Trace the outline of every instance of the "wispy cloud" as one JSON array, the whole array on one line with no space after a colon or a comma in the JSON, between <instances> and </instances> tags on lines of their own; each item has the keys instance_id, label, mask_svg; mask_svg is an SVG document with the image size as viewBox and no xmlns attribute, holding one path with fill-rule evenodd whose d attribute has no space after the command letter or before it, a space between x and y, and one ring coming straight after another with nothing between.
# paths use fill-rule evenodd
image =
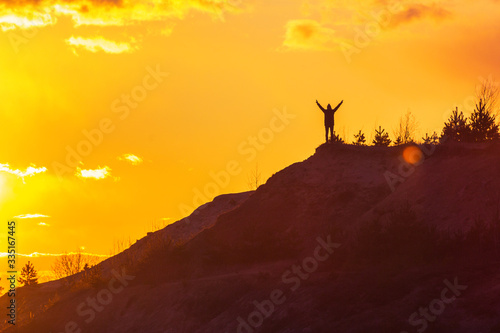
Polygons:
<instances>
[{"instance_id":1,"label":"wispy cloud","mask_svg":"<svg viewBox=\"0 0 500 333\"><path fill-rule=\"evenodd\" d=\"M98 254L79 252L59 253L60 254L44 253L34 252L30 254L26 254L16 253L17 256L24 257L29 257L33 258L42 257L57 257L71 255L80 254L86 256L92 256L102 258L107 258L111 256L109 255ZM0 252L0 258L5 257L6 257L10 254L5 252Z\"/></svg>"},{"instance_id":2,"label":"wispy cloud","mask_svg":"<svg viewBox=\"0 0 500 333\"><path fill-rule=\"evenodd\" d=\"M325 51L336 50L343 45L352 43L359 31L365 32L366 28L375 26L374 35L385 29L395 29L406 24L431 21L439 22L453 15L453 10L446 1L418 0L410 0L403 2L388 0L357 1L343 0L335 0L337 1L307 2L304 15L308 16L312 12L316 11L320 13L321 20L305 19L295 19L287 21L285 37L282 46L287 50L306 50ZM464 0L459 0L459 4L467 3Z\"/></svg>"},{"instance_id":3,"label":"wispy cloud","mask_svg":"<svg viewBox=\"0 0 500 333\"><path fill-rule=\"evenodd\" d=\"M431 18L435 20L441 20L448 17L452 16L452 12L439 5L435 3L429 5L416 3L417 4L411 4L401 11L395 14L391 22L391 27L395 27L401 24L424 19L427 18Z\"/></svg>"},{"instance_id":4,"label":"wispy cloud","mask_svg":"<svg viewBox=\"0 0 500 333\"><path fill-rule=\"evenodd\" d=\"M19 215L14 217L14 218L23 219L43 218L49 218L50 216L39 214L25 214L23 215Z\"/></svg>"},{"instance_id":5,"label":"wispy cloud","mask_svg":"<svg viewBox=\"0 0 500 333\"><path fill-rule=\"evenodd\" d=\"M95 53L101 51L112 54L129 53L137 49L137 48L130 43L124 42L117 42L106 39L102 37L87 38L79 37L73 37L73 36L66 40L66 43L71 46L77 48L82 48L91 52Z\"/></svg>"},{"instance_id":6,"label":"wispy cloud","mask_svg":"<svg viewBox=\"0 0 500 333\"><path fill-rule=\"evenodd\" d=\"M56 23L57 19L48 13L38 12L27 12L23 13L12 9L5 6L0 5L0 29L3 31L13 30L18 28L23 29L30 29L38 27L52 25Z\"/></svg>"},{"instance_id":7,"label":"wispy cloud","mask_svg":"<svg viewBox=\"0 0 500 333\"><path fill-rule=\"evenodd\" d=\"M142 163L143 161L143 159L133 154L124 154L120 156L119 155L118 160L123 161L125 161L130 163L133 165L138 165Z\"/></svg>"},{"instance_id":8,"label":"wispy cloud","mask_svg":"<svg viewBox=\"0 0 500 333\"><path fill-rule=\"evenodd\" d=\"M41 226L49 226L51 225L43 222L39 222L38 225Z\"/></svg>"},{"instance_id":9,"label":"wispy cloud","mask_svg":"<svg viewBox=\"0 0 500 333\"><path fill-rule=\"evenodd\" d=\"M76 26L88 25L99 26L120 26L131 25L143 22L164 22L170 18L183 18L191 11L197 11L210 14L216 17L223 17L224 13L239 12L239 1L229 0L188 0L184 1L172 0L136 0L132 1L122 0L26 0L20 1L0 0L0 28L4 30L16 28L40 27L55 24L58 18L63 16L70 17Z\"/></svg>"},{"instance_id":10,"label":"wispy cloud","mask_svg":"<svg viewBox=\"0 0 500 333\"><path fill-rule=\"evenodd\" d=\"M87 179L92 179L99 180L107 178L111 175L110 173L111 169L109 167L105 166L104 168L93 169L89 169L85 170L86 169L77 168L76 176L80 178Z\"/></svg>"},{"instance_id":11,"label":"wispy cloud","mask_svg":"<svg viewBox=\"0 0 500 333\"><path fill-rule=\"evenodd\" d=\"M10 164L0 164L0 172L5 172L16 176L22 179L24 183L24 178L29 176L30 177L37 174L42 173L47 171L48 170L44 167L37 168L34 164L29 167L24 171L22 171L18 169L11 169L9 165Z\"/></svg>"},{"instance_id":12,"label":"wispy cloud","mask_svg":"<svg viewBox=\"0 0 500 333\"><path fill-rule=\"evenodd\" d=\"M283 46L288 49L311 50L329 50L333 48L335 44L342 41L335 35L335 30L324 26L315 20L307 19L300 19L298 20L291 20L286 25L285 39L283 43Z\"/></svg>"}]
</instances>

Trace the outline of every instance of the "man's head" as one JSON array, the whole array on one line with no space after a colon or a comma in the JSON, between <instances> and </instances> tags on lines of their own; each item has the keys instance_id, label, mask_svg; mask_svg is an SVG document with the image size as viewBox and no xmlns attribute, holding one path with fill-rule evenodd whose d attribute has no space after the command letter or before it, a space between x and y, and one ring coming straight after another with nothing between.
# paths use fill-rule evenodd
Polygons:
<instances>
[{"instance_id":1,"label":"man's head","mask_svg":"<svg viewBox=\"0 0 500 333\"><path fill-rule=\"evenodd\" d=\"M327 109L331 110L331 105L329 103L327 106Z\"/></svg>"}]
</instances>

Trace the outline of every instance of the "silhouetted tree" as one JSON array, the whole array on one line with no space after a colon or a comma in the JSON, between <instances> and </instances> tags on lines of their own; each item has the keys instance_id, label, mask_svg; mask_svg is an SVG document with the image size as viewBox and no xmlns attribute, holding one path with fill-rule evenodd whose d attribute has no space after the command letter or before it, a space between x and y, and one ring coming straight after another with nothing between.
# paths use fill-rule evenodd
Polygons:
<instances>
[{"instance_id":1,"label":"silhouetted tree","mask_svg":"<svg viewBox=\"0 0 500 333\"><path fill-rule=\"evenodd\" d=\"M430 137L428 133L425 134L425 137L422 137L423 143L426 144L438 144L439 141L438 136L436 132L433 132L433 133Z\"/></svg>"},{"instance_id":2,"label":"silhouetted tree","mask_svg":"<svg viewBox=\"0 0 500 333\"><path fill-rule=\"evenodd\" d=\"M28 260L28 262L22 269L21 274L18 280L18 282L25 286L30 286L38 284L38 279L37 272L35 269L33 264L31 264Z\"/></svg>"},{"instance_id":3,"label":"silhouetted tree","mask_svg":"<svg viewBox=\"0 0 500 333\"><path fill-rule=\"evenodd\" d=\"M461 142L469 141L470 137L470 129L467 123L467 119L461 111L459 114L458 106L452 113L447 122L445 122L441 137L442 138L446 137L448 139Z\"/></svg>"},{"instance_id":4,"label":"silhouetted tree","mask_svg":"<svg viewBox=\"0 0 500 333\"><path fill-rule=\"evenodd\" d=\"M358 145L363 146L361 145L366 145L366 141L364 133L363 134L361 130L359 130L358 134L355 134L354 136L355 140L353 142L354 145Z\"/></svg>"},{"instance_id":5,"label":"silhouetted tree","mask_svg":"<svg viewBox=\"0 0 500 333\"><path fill-rule=\"evenodd\" d=\"M248 185L251 190L255 190L262 184L261 177L261 173L257 163L254 170L252 170L248 177L247 181Z\"/></svg>"},{"instance_id":6,"label":"silhouetted tree","mask_svg":"<svg viewBox=\"0 0 500 333\"><path fill-rule=\"evenodd\" d=\"M52 271L57 278L64 278L78 273L84 270L85 265L90 266L96 263L96 258L94 257L82 254L79 249L76 253L70 254L65 254L57 257L52 267Z\"/></svg>"},{"instance_id":7,"label":"silhouetted tree","mask_svg":"<svg viewBox=\"0 0 500 333\"><path fill-rule=\"evenodd\" d=\"M414 137L416 133L417 127L417 123L414 116L409 110L405 115L401 117L398 126L394 132L394 135L396 139L394 142L395 145L410 143L414 141Z\"/></svg>"},{"instance_id":8,"label":"silhouetted tree","mask_svg":"<svg viewBox=\"0 0 500 333\"><path fill-rule=\"evenodd\" d=\"M383 129L379 125L379 130L375 129L375 136L373 142L372 140L373 145L378 146L389 146L391 142L391 139L389 138L389 134Z\"/></svg>"},{"instance_id":9,"label":"silhouetted tree","mask_svg":"<svg viewBox=\"0 0 500 333\"><path fill-rule=\"evenodd\" d=\"M496 105L497 106L499 91L499 83L494 80L492 76L487 79L482 79L480 84L476 88L476 97L478 101L481 100L483 101L486 112L498 116Z\"/></svg>"},{"instance_id":10,"label":"silhouetted tree","mask_svg":"<svg viewBox=\"0 0 500 333\"><path fill-rule=\"evenodd\" d=\"M480 142L497 139L499 138L499 127L496 123L495 119L495 115L487 109L487 106L481 98L474 111L470 117L470 132L471 140L475 142Z\"/></svg>"}]
</instances>

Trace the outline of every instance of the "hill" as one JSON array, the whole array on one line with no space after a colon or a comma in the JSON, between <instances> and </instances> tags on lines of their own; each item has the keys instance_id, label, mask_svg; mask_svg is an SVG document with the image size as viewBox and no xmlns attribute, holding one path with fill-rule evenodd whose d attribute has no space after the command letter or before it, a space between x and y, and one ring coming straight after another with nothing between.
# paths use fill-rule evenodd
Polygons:
<instances>
[{"instance_id":1,"label":"hill","mask_svg":"<svg viewBox=\"0 0 500 333\"><path fill-rule=\"evenodd\" d=\"M500 288L498 261L500 233L500 144L492 143L477 145L451 144L436 146L361 147L346 145L321 145L308 160L292 165L274 175L255 192L224 195L201 207L189 217L141 240L122 253L105 261L90 274L81 273L65 281L55 281L32 288L19 288L19 324L16 332L168 332L500 332L500 305L494 291ZM13 332L13 328L3 325L3 332ZM0 301L3 307L7 301L5 295Z\"/></svg>"}]
</instances>

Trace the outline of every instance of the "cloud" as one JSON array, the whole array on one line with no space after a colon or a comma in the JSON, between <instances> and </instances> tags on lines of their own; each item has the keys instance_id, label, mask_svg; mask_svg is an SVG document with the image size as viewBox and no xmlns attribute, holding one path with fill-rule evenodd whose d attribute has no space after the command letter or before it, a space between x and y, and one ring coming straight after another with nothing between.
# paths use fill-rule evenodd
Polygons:
<instances>
[{"instance_id":1,"label":"cloud","mask_svg":"<svg viewBox=\"0 0 500 333\"><path fill-rule=\"evenodd\" d=\"M121 26L137 24L143 22L163 22L167 19L176 18L183 18L191 11L198 11L222 18L225 12L238 12L240 1L228 0L135 0L131 1L123 0L26 0L20 1L0 0L0 27L3 31L18 28L24 29L32 27L40 27L55 24L59 17L67 16L71 18L75 26L89 25L96 26Z\"/></svg>"},{"instance_id":2,"label":"cloud","mask_svg":"<svg viewBox=\"0 0 500 333\"><path fill-rule=\"evenodd\" d=\"M14 218L23 219L43 218L49 218L50 216L39 214L25 214L23 215L19 215L14 217Z\"/></svg>"},{"instance_id":3,"label":"cloud","mask_svg":"<svg viewBox=\"0 0 500 333\"><path fill-rule=\"evenodd\" d=\"M34 252L30 254L22 254L18 253L15 255L22 257L29 257L33 258L42 257L57 257L71 255L80 254L86 256L91 256L95 257L106 258L110 257L110 255L97 254L80 252L74 252L55 254ZM0 252L0 258L5 257L6 257L10 254L6 252Z\"/></svg>"},{"instance_id":4,"label":"cloud","mask_svg":"<svg viewBox=\"0 0 500 333\"><path fill-rule=\"evenodd\" d=\"M309 19L301 19L297 20L291 20L286 25L286 30L285 39L282 45L288 49L317 50L331 50L334 44L342 41L339 38L335 36L335 31L329 28L323 26L317 21Z\"/></svg>"},{"instance_id":5,"label":"cloud","mask_svg":"<svg viewBox=\"0 0 500 333\"><path fill-rule=\"evenodd\" d=\"M105 166L104 168L84 170L78 167L77 169L76 176L80 178L87 179L91 178L89 179L101 180L107 178L111 175L110 173L111 169L109 167Z\"/></svg>"},{"instance_id":6,"label":"cloud","mask_svg":"<svg viewBox=\"0 0 500 333\"><path fill-rule=\"evenodd\" d=\"M454 1L453 6L449 0L409 0L405 1L385 0L360 1L342 0L336 0L314 5L321 15L322 22L327 22L335 28L338 35L343 36L338 30L342 30L342 26L345 26L352 31L356 27L363 27L367 24L372 24L378 22L385 28L385 23L389 24L393 28L405 23L420 21L430 18L438 21L449 17L460 8L469 3L465 0Z\"/></svg>"},{"instance_id":7,"label":"cloud","mask_svg":"<svg viewBox=\"0 0 500 333\"><path fill-rule=\"evenodd\" d=\"M15 170L10 168L9 164L0 164L0 172L2 171L16 176L22 179L24 183L24 178L29 176L30 177L36 175L36 174L45 172L48 170L44 167L38 168L34 165L29 166L25 171L18 170L20 169L15 169Z\"/></svg>"},{"instance_id":8,"label":"cloud","mask_svg":"<svg viewBox=\"0 0 500 333\"><path fill-rule=\"evenodd\" d=\"M118 160L128 162L135 166L141 164L143 161L143 159L133 154L125 154L119 157L118 156Z\"/></svg>"},{"instance_id":9,"label":"cloud","mask_svg":"<svg viewBox=\"0 0 500 333\"><path fill-rule=\"evenodd\" d=\"M94 53L99 51L103 51L106 53L116 54L123 53L129 53L137 49L129 43L120 43L109 40L102 37L87 38L77 37L72 37L66 40L66 43L71 46L78 47L82 48Z\"/></svg>"},{"instance_id":10,"label":"cloud","mask_svg":"<svg viewBox=\"0 0 500 333\"><path fill-rule=\"evenodd\" d=\"M399 12L394 15L391 21L391 27L395 27L401 24L424 19L427 18L431 18L437 20L441 20L446 18L452 15L450 11L434 3L429 5L421 4L411 4L406 8Z\"/></svg>"},{"instance_id":11,"label":"cloud","mask_svg":"<svg viewBox=\"0 0 500 333\"><path fill-rule=\"evenodd\" d=\"M15 11L7 10L0 5L0 30L5 31L12 30L17 28L24 29L31 29L42 26L46 26L55 24L57 20L49 14L45 13L39 13L35 12L31 13L16 13Z\"/></svg>"},{"instance_id":12,"label":"cloud","mask_svg":"<svg viewBox=\"0 0 500 333\"><path fill-rule=\"evenodd\" d=\"M376 37L381 39L380 33L386 29L393 29L405 24L429 19L439 21L452 16L452 12L448 5L449 1L417 0L410 0L403 2L391 0L352 1L348 0L324 1L314 2L306 0L303 4L307 10L302 14L306 16L317 11L320 15L321 20L305 19L297 19L288 21L286 25L286 32L283 44L284 48L290 50L313 50L328 51L340 49L344 50L346 45L352 45L361 31L370 37L370 41ZM454 11L458 6L453 6Z\"/></svg>"},{"instance_id":13,"label":"cloud","mask_svg":"<svg viewBox=\"0 0 500 333\"><path fill-rule=\"evenodd\" d=\"M38 225L41 226L49 226L51 225L43 222L39 222Z\"/></svg>"}]
</instances>

